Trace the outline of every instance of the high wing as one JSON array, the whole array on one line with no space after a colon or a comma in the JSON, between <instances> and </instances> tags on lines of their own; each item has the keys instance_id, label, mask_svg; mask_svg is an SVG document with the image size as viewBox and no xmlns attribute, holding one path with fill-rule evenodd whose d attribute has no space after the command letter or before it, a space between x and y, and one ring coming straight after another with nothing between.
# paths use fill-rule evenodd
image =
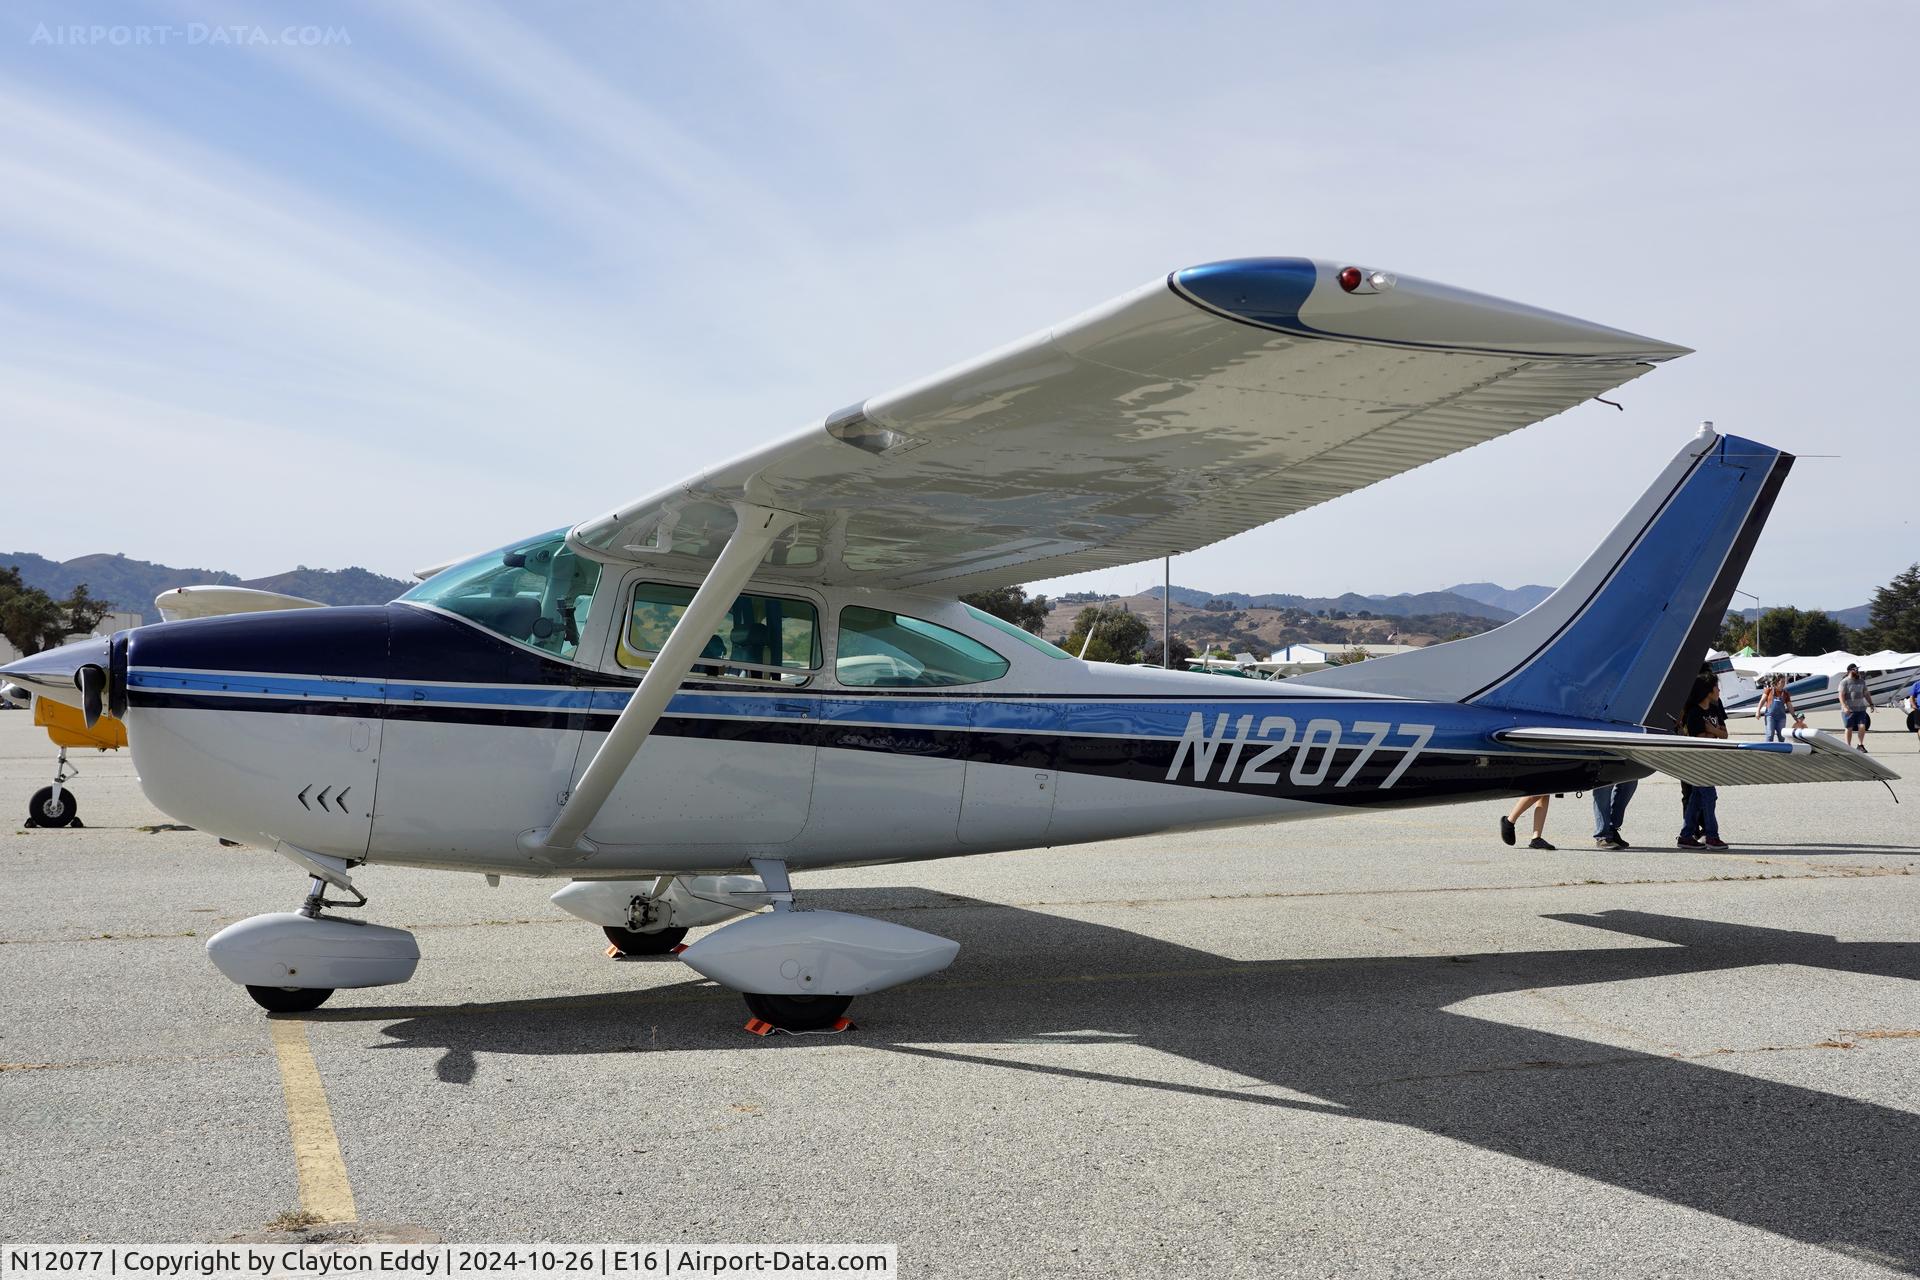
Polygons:
<instances>
[{"instance_id":1,"label":"high wing","mask_svg":"<svg viewBox=\"0 0 1920 1280\"><path fill-rule=\"evenodd\" d=\"M1515 744L1629 760L1694 785L1710 786L1845 781L1889 781L1901 776L1875 758L1818 729L1789 730L1790 742L1751 742L1620 731L1524 727L1501 732L1500 739Z\"/></svg>"},{"instance_id":2,"label":"high wing","mask_svg":"<svg viewBox=\"0 0 1920 1280\"><path fill-rule=\"evenodd\" d=\"M798 514L761 569L767 575L880 589L980 590L1190 551L1549 417L1633 378L1688 349L1553 313L1408 277L1297 257L1218 262L1175 272L1082 315L928 379L844 408L784 440L577 526L573 544L597 558L706 566L734 531L736 501Z\"/></svg>"}]
</instances>

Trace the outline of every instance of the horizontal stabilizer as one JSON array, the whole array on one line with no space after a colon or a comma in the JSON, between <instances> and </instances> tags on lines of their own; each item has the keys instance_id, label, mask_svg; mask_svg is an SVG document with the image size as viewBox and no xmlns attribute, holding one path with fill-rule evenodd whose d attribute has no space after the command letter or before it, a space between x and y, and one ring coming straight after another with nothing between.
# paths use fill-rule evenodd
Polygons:
<instances>
[{"instance_id":1,"label":"horizontal stabilizer","mask_svg":"<svg viewBox=\"0 0 1920 1280\"><path fill-rule=\"evenodd\" d=\"M1831 734L1811 729L1794 729L1786 742L1751 742L1624 731L1524 727L1504 731L1497 735L1503 741L1526 747L1536 747L1559 754L1572 752L1628 760L1689 783L1706 786L1845 781L1888 781L1901 776L1874 757L1853 749Z\"/></svg>"}]
</instances>

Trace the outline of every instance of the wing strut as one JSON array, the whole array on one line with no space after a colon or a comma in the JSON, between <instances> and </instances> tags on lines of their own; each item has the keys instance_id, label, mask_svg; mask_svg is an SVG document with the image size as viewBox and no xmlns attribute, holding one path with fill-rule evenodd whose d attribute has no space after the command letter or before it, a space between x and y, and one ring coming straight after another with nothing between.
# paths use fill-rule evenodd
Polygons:
<instances>
[{"instance_id":1,"label":"wing strut","mask_svg":"<svg viewBox=\"0 0 1920 1280\"><path fill-rule=\"evenodd\" d=\"M736 528L618 718L549 828L528 832L519 839L522 847L558 862L578 861L596 850L583 835L651 732L677 689L699 659L707 642L776 539L798 520L797 514L735 502Z\"/></svg>"}]
</instances>

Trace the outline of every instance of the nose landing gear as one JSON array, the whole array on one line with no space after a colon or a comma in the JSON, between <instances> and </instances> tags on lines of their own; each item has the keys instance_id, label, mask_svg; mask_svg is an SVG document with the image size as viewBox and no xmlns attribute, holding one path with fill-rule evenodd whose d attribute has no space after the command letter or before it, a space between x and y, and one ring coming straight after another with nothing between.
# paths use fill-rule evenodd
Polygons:
<instances>
[{"instance_id":1,"label":"nose landing gear","mask_svg":"<svg viewBox=\"0 0 1920 1280\"><path fill-rule=\"evenodd\" d=\"M269 1012L284 1013L308 1012L321 1006L334 992L334 988L304 988L246 985L245 990L258 1005Z\"/></svg>"},{"instance_id":2,"label":"nose landing gear","mask_svg":"<svg viewBox=\"0 0 1920 1280\"><path fill-rule=\"evenodd\" d=\"M418 965L419 949L410 932L324 914L326 907L359 907L368 901L346 875L347 862L282 846L278 850L311 872L309 892L299 911L256 916L227 927L208 940L207 951L215 966L229 979L246 988L250 997L265 1010L277 1013L305 1012L320 1007L337 989L388 985L409 981ZM324 896L329 883L353 896L351 901L335 901Z\"/></svg>"}]
</instances>

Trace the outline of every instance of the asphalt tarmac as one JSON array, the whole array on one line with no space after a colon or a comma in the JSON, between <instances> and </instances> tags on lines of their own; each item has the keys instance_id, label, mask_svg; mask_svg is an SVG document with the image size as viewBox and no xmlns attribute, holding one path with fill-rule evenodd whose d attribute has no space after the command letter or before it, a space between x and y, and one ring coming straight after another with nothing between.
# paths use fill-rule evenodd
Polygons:
<instances>
[{"instance_id":1,"label":"asphalt tarmac","mask_svg":"<svg viewBox=\"0 0 1920 1280\"><path fill-rule=\"evenodd\" d=\"M896 1242L903 1276L1871 1275L1920 1269L1920 760L1889 713L1872 743L1913 782L1869 784L1722 789L1723 854L1676 849L1678 784L1645 782L1625 822L1631 852L1594 850L1585 799L1556 801L1546 828L1556 854L1503 847L1490 803L802 876L803 900L908 923L963 942L946 974L854 1002L855 1031L828 1037L747 1036L742 1003L672 960L610 961L598 932L545 902L558 883L367 868L368 919L416 929L425 958L411 985L342 993L305 1019L270 1020L206 962L203 939L231 920L296 906L305 882L282 859L174 828L140 796L126 755L78 757L82 830L15 827L52 754L24 712L0 714L0 1026L0 1241L224 1241L302 1209L376 1235L455 1241Z\"/></svg>"}]
</instances>

